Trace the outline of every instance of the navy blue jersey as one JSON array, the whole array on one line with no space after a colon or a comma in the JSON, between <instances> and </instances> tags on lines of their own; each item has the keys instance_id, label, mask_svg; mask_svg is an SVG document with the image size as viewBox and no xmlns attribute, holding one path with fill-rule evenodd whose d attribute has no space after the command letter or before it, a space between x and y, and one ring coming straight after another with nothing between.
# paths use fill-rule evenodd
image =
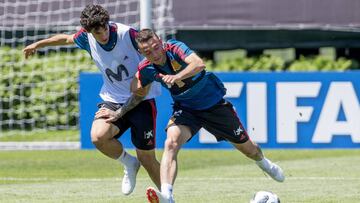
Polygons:
<instances>
[{"instance_id":1,"label":"navy blue jersey","mask_svg":"<svg viewBox=\"0 0 360 203\"><path fill-rule=\"evenodd\" d=\"M204 70L197 74L181 81L185 84L181 85L175 84L169 87L162 80L159 76L159 74L168 75L174 75L181 71L187 67L187 63L184 61L186 57L193 53L193 52L188 46L181 42L176 40L170 40L165 43L165 48L167 60L164 66L153 64L145 58L139 65L139 79L143 87L154 81L160 82L165 88L169 90L174 101L180 105L195 110L203 110L211 107L221 100L225 94L225 89L222 82L213 74Z\"/></svg>"},{"instance_id":2,"label":"navy blue jersey","mask_svg":"<svg viewBox=\"0 0 360 203\"><path fill-rule=\"evenodd\" d=\"M81 28L74 36L74 41L78 48L85 50L91 55L91 51L88 39L88 34L84 28ZM114 22L109 22L109 28L110 34L108 43L104 45L99 43L102 48L107 51L111 51L116 44L118 35L117 34L117 26ZM137 46L135 41L135 37L137 33L137 30L131 28L129 31L131 40L134 47L137 51Z\"/></svg>"}]
</instances>

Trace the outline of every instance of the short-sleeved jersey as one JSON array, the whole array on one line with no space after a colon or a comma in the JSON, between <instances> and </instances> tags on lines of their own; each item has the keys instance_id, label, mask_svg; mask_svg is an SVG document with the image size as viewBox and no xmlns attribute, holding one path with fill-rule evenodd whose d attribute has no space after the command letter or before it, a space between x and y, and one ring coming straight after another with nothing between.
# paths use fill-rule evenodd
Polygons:
<instances>
[{"instance_id":1,"label":"short-sleeved jersey","mask_svg":"<svg viewBox=\"0 0 360 203\"><path fill-rule=\"evenodd\" d=\"M174 101L180 105L195 110L203 110L211 107L221 100L225 94L226 90L223 85L223 84L213 73L207 72L204 70L193 76L185 79L180 83L175 84L170 87L160 79L159 74L168 75L174 75L181 71L187 67L187 63L185 62L185 58L194 52L186 45L182 42L175 40L170 40L165 43L166 58L167 57L165 65L161 66L160 65L152 64L149 60L145 59L140 63L138 68L139 74L139 79L143 87L155 81L160 82L165 88L169 90Z\"/></svg>"},{"instance_id":2,"label":"short-sleeved jersey","mask_svg":"<svg viewBox=\"0 0 360 203\"><path fill-rule=\"evenodd\" d=\"M103 85L100 92L100 97L105 101L116 103L125 103L131 95L130 86L136 72L137 68L143 57L137 50L136 44L134 40L137 31L123 24L110 22L109 27L110 34L108 43L104 45L98 43L91 33L87 33L83 28L74 35L74 41L78 47L87 51L90 55L102 74L103 80ZM151 87L146 99L150 99L160 95L160 85L154 83Z\"/></svg>"}]
</instances>

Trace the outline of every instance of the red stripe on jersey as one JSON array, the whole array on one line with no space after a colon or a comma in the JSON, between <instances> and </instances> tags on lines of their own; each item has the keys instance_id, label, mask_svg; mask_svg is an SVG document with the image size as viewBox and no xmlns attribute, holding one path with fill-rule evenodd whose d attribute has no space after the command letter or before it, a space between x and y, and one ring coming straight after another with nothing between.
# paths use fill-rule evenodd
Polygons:
<instances>
[{"instance_id":1,"label":"red stripe on jersey","mask_svg":"<svg viewBox=\"0 0 360 203\"><path fill-rule=\"evenodd\" d=\"M138 31L132 28L131 29L130 27L129 32L131 39L135 41L135 39L138 33Z\"/></svg>"},{"instance_id":2,"label":"red stripe on jersey","mask_svg":"<svg viewBox=\"0 0 360 203\"><path fill-rule=\"evenodd\" d=\"M86 33L86 30L83 28L81 28L76 34L75 32L74 39L75 39L79 37L82 33Z\"/></svg>"},{"instance_id":3,"label":"red stripe on jersey","mask_svg":"<svg viewBox=\"0 0 360 203\"><path fill-rule=\"evenodd\" d=\"M175 44L170 44L166 43L166 48L167 52L168 50L172 52L177 54L182 60L186 60L184 59L188 56L186 56L184 50L182 50L180 46L178 46Z\"/></svg>"},{"instance_id":4,"label":"red stripe on jersey","mask_svg":"<svg viewBox=\"0 0 360 203\"><path fill-rule=\"evenodd\" d=\"M140 82L141 86L142 84L142 83L141 80L142 82L140 71L146 67L152 64L151 63L149 60L145 59L141 61L138 66L138 78Z\"/></svg>"},{"instance_id":5,"label":"red stripe on jersey","mask_svg":"<svg viewBox=\"0 0 360 203\"><path fill-rule=\"evenodd\" d=\"M139 71L152 64L149 60L145 59L146 60L142 60L139 64L138 67L138 71Z\"/></svg>"},{"instance_id":6,"label":"red stripe on jersey","mask_svg":"<svg viewBox=\"0 0 360 203\"><path fill-rule=\"evenodd\" d=\"M117 25L115 23L111 23L110 26L110 32L117 32Z\"/></svg>"},{"instance_id":7,"label":"red stripe on jersey","mask_svg":"<svg viewBox=\"0 0 360 203\"><path fill-rule=\"evenodd\" d=\"M157 110L155 105L155 101L153 100L151 100L150 103L152 110L153 123L154 141L155 141L154 146L156 146L156 124Z\"/></svg>"}]
</instances>

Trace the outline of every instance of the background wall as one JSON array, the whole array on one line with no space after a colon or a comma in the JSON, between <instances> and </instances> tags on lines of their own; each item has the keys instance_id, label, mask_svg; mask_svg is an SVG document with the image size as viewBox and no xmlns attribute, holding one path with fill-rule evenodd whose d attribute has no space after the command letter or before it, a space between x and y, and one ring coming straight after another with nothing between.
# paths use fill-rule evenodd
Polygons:
<instances>
[{"instance_id":1,"label":"background wall","mask_svg":"<svg viewBox=\"0 0 360 203\"><path fill-rule=\"evenodd\" d=\"M360 146L360 80L359 82L360 72L330 72L326 73L314 72L310 73L216 73L224 83L227 89L226 98L232 102L242 122L253 140L268 148L354 148ZM102 82L100 74L90 73L81 73L80 78L80 114L81 142L83 150L93 148L90 138L90 127L97 109L96 103L101 101L98 95ZM157 98L157 104L158 110L156 139L158 148L162 148L166 136L164 129L171 114L171 98L164 88L161 96ZM185 145L185 148L231 148L229 144L225 142L217 143L207 131L201 130L198 136L193 137L191 141ZM130 137L128 132L120 138L127 148L133 147L129 141Z\"/></svg>"}]
</instances>

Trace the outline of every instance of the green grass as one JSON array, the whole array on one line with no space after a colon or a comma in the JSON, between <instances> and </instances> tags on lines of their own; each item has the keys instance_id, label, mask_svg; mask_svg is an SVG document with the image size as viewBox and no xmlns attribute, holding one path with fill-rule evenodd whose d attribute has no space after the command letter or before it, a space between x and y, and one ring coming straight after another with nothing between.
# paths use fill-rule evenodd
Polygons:
<instances>
[{"instance_id":1,"label":"green grass","mask_svg":"<svg viewBox=\"0 0 360 203\"><path fill-rule=\"evenodd\" d=\"M19 131L14 130L6 132L1 132L0 137L0 142L17 141L79 141L80 134L79 130L65 130L43 131Z\"/></svg>"},{"instance_id":2,"label":"green grass","mask_svg":"<svg viewBox=\"0 0 360 203\"><path fill-rule=\"evenodd\" d=\"M315 203L360 202L360 150L265 150L265 154L281 166L284 170L287 178L284 183L278 183L265 176L257 166L238 152L233 150L181 150L179 157L179 173L174 187L176 202L181 203L216 202L235 202L246 203L257 190L269 190L279 195L283 203ZM129 196L122 196L121 188L122 167L116 162L104 156L97 151L2 151L0 155L0 202L137 202L141 203L146 202L145 195L146 186L153 186L143 168L139 171L137 185L134 192ZM159 158L162 152L157 152Z\"/></svg>"}]
</instances>

